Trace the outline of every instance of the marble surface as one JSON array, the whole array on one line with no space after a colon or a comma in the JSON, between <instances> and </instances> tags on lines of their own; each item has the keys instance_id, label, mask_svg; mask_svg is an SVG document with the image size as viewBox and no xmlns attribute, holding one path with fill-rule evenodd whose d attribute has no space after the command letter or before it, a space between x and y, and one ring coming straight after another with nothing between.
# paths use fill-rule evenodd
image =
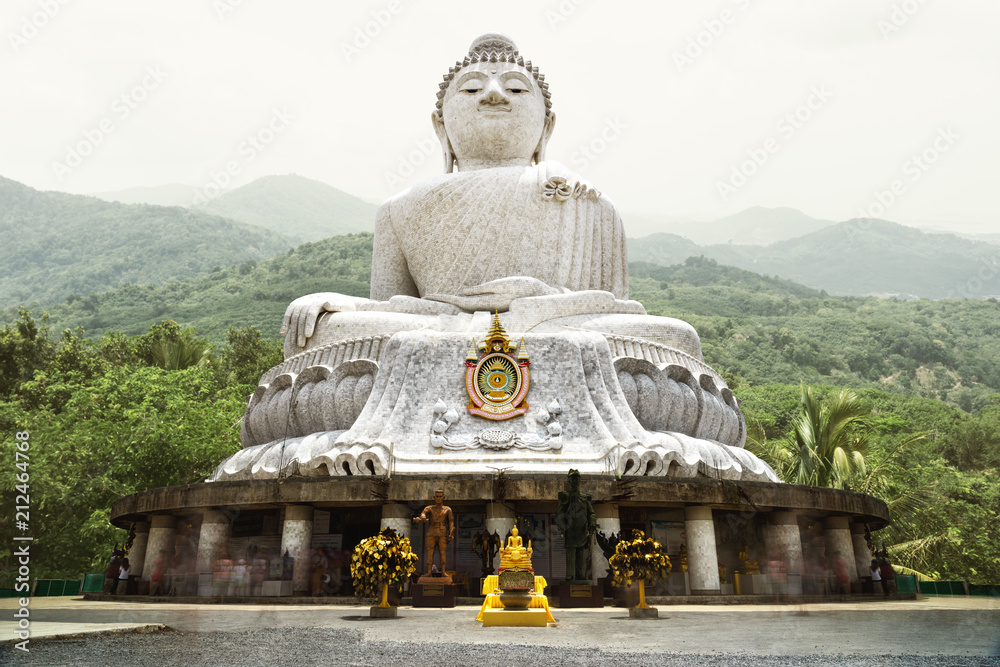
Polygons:
<instances>
[{"instance_id":1,"label":"marble surface","mask_svg":"<svg viewBox=\"0 0 1000 667\"><path fill-rule=\"evenodd\" d=\"M612 201L579 175L545 155L555 122L548 82L505 34L489 33L474 39L468 54L443 76L432 121L442 147L445 173L417 184L381 205L376 220L370 299L321 292L294 300L284 317L285 362L265 374L250 400L242 427L243 450L221 464L209 480L274 478L284 475L368 475L481 472L501 467L523 472L564 472L571 467L590 473L778 481L771 469L743 448L747 430L738 403L720 375L704 363L697 331L682 320L648 315L642 305L628 299L628 262L623 223ZM526 341L531 355L529 413L500 423L468 414L463 361L473 338L484 335L497 312L507 332Z\"/></svg>"},{"instance_id":2,"label":"marble surface","mask_svg":"<svg viewBox=\"0 0 1000 667\"><path fill-rule=\"evenodd\" d=\"M587 331L522 336L531 358L531 385L527 396L528 414L498 423L468 414L464 360L472 338L464 334L411 330L394 335L384 347L366 399L351 428L319 431L249 446L221 464L211 480L277 477L281 474L322 475L385 475L391 467L392 473L487 472L498 466L518 471L562 472L573 466L582 472L689 477L701 474L719 478L777 481L772 470L741 447L745 430L737 404L717 375L694 375L684 368L648 363L640 368L655 377L642 381L643 393L632 398L641 415L673 402L677 408L643 424L634 413L621 382L621 374L604 335ZM268 421L288 424L292 434L300 416L287 414L288 405L309 406L314 395L333 397L334 408L326 410L325 419L336 413L336 389L310 390L308 401L291 396L299 377L286 373L273 381L289 391ZM317 372L311 367L301 372L306 378L341 377L335 370ZM356 411L359 402L356 383L344 396ZM682 392L669 373L684 379Z\"/></svg>"}]
</instances>

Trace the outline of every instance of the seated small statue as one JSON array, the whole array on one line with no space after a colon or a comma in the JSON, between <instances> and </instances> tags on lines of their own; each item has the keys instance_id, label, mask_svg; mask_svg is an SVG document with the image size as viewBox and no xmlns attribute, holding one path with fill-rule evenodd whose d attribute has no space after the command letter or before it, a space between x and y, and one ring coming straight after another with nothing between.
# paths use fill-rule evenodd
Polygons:
<instances>
[{"instance_id":1,"label":"seated small statue","mask_svg":"<svg viewBox=\"0 0 1000 667\"><path fill-rule=\"evenodd\" d=\"M518 534L518 530L516 526L512 528L511 534L508 538L507 546L500 550L501 560L499 570L516 567L523 569L532 570L531 557L533 552L530 540L526 549L523 545L522 539Z\"/></svg>"}]
</instances>

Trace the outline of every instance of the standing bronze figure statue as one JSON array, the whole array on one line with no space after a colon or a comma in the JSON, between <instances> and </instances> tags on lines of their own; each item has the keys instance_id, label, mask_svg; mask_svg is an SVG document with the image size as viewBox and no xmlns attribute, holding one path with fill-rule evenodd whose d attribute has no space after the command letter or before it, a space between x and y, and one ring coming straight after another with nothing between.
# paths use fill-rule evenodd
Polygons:
<instances>
[{"instance_id":1,"label":"standing bronze figure statue","mask_svg":"<svg viewBox=\"0 0 1000 667\"><path fill-rule=\"evenodd\" d=\"M424 508L420 516L412 518L414 523L429 523L425 536L426 542L427 576L431 575L434 564L434 549L438 551L440 558L439 570L442 574L446 572L446 553L448 543L454 539L455 531L454 515L450 507L444 505L444 491L439 489L435 491L434 496L435 503Z\"/></svg>"},{"instance_id":2,"label":"standing bronze figure statue","mask_svg":"<svg viewBox=\"0 0 1000 667\"><path fill-rule=\"evenodd\" d=\"M587 552L590 547L591 536L596 532L597 520L590 494L580 493L580 472L572 468L568 474L569 490L559 492L559 501L556 519L556 523L564 540L566 552L566 580L586 581Z\"/></svg>"},{"instance_id":3,"label":"standing bronze figure statue","mask_svg":"<svg viewBox=\"0 0 1000 667\"><path fill-rule=\"evenodd\" d=\"M482 575L484 578L493 574L494 570L493 564L495 557L502 545L502 541L497 532L490 533L484 529L482 533L478 533L473 536L472 549L482 559Z\"/></svg>"}]
</instances>

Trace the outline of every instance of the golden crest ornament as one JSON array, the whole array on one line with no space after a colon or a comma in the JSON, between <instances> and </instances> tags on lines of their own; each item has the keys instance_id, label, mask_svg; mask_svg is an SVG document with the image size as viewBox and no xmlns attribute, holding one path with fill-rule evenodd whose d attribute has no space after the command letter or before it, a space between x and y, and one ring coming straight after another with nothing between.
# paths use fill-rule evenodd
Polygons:
<instances>
[{"instance_id":1,"label":"golden crest ornament","mask_svg":"<svg viewBox=\"0 0 1000 667\"><path fill-rule=\"evenodd\" d=\"M498 421L525 414L530 409L525 399L530 384L529 361L523 337L517 349L508 337L496 313L484 341L478 344L473 340L466 359L466 387L470 401L467 407L470 414Z\"/></svg>"}]
</instances>

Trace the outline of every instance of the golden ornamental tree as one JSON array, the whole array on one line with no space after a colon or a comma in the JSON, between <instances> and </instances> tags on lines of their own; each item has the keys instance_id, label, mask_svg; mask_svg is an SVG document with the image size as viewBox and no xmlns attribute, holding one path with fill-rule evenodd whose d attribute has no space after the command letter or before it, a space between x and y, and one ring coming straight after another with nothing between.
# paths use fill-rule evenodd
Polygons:
<instances>
[{"instance_id":1,"label":"golden ornamental tree","mask_svg":"<svg viewBox=\"0 0 1000 667\"><path fill-rule=\"evenodd\" d=\"M358 599L380 600L379 607L388 607L388 585L401 583L415 571L418 556L412 552L409 539L399 537L393 528L386 528L376 535L364 539L358 544L353 553L351 564L351 572L355 594Z\"/></svg>"},{"instance_id":2,"label":"golden ornamental tree","mask_svg":"<svg viewBox=\"0 0 1000 667\"><path fill-rule=\"evenodd\" d=\"M645 601L644 588L646 582L653 587L661 580L669 576L672 568L669 557L664 553L660 543L646 537L643 531L633 530L632 540L623 540L616 545L615 554L608 560L614 572L614 584L628 587L635 581L639 581L639 601L638 608L649 608Z\"/></svg>"}]
</instances>

